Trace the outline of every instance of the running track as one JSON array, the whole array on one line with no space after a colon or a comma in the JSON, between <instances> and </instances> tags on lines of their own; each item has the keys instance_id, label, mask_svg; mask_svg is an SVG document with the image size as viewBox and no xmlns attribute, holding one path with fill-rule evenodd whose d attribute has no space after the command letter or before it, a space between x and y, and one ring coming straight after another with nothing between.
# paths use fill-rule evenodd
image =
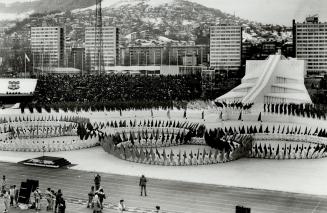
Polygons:
<instances>
[{"instance_id":1,"label":"running track","mask_svg":"<svg viewBox=\"0 0 327 213\"><path fill-rule=\"evenodd\" d=\"M147 187L148 193L148 197L139 197L138 177L117 175L100 173L102 180L102 185L107 196L105 203L109 203L110 208L105 208L104 213L118 212L112 208L112 205L116 205L122 197L125 201L127 207L138 207L137 212L150 212L147 210L153 210L156 205L160 205L163 212L176 213L186 212L193 213L234 213L236 205L242 205L251 208L252 213L260 212L273 213L289 212L300 213L309 213L327 212L327 197L263 190L230 187L174 181L154 179L149 179ZM92 213L90 209L85 208L85 203L90 186L93 184L94 173L70 169L54 169L30 167L19 164L5 163L0 163L0 175L6 175L8 184L13 184L20 185L20 182L29 179L38 179L40 182L40 187L43 192L48 186L56 190L61 188L67 203L66 213ZM12 213L21 212L12 208Z\"/></svg>"}]
</instances>

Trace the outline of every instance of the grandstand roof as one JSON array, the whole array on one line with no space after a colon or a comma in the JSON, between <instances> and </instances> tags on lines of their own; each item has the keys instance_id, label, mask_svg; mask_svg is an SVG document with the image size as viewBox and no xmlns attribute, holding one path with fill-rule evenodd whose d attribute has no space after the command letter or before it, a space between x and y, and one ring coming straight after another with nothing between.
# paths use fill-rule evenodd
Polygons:
<instances>
[{"instance_id":1,"label":"grandstand roof","mask_svg":"<svg viewBox=\"0 0 327 213\"><path fill-rule=\"evenodd\" d=\"M35 67L36 70L38 70L42 72L42 71L46 73L57 74L77 74L81 72L81 70L76 68L70 67L43 67L45 68L39 67Z\"/></svg>"}]
</instances>

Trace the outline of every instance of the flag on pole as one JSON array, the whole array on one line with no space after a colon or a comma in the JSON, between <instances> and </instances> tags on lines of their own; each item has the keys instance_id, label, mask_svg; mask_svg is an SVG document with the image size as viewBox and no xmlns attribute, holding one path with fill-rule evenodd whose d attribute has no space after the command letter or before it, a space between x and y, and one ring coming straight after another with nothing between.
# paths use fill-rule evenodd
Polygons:
<instances>
[{"instance_id":1,"label":"flag on pole","mask_svg":"<svg viewBox=\"0 0 327 213\"><path fill-rule=\"evenodd\" d=\"M29 63L30 62L30 58L28 57L26 53L25 54L25 61L26 59Z\"/></svg>"}]
</instances>

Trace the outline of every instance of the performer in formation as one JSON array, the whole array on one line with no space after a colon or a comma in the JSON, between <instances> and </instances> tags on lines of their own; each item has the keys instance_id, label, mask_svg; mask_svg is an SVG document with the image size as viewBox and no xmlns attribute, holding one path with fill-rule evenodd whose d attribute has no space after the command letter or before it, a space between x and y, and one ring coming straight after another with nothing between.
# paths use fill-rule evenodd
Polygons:
<instances>
[{"instance_id":1,"label":"performer in formation","mask_svg":"<svg viewBox=\"0 0 327 213\"><path fill-rule=\"evenodd\" d=\"M255 158L278 159L311 159L322 158L327 156L327 146L323 144L308 143L294 142L293 143L279 142L276 141L275 144L277 144L277 148L272 148L271 144L263 143L255 143L250 154L251 157Z\"/></svg>"},{"instance_id":2,"label":"performer in formation","mask_svg":"<svg viewBox=\"0 0 327 213\"><path fill-rule=\"evenodd\" d=\"M144 190L144 195L147 196L146 186L147 182L147 180L144 175L142 175L139 182L139 185L141 189L141 196L143 196L143 192Z\"/></svg>"}]
</instances>

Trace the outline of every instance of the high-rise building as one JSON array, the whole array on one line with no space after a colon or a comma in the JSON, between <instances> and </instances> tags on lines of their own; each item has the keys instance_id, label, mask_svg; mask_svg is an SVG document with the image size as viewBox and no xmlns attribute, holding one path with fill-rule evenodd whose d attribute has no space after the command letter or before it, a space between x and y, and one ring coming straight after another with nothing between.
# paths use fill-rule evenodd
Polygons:
<instances>
[{"instance_id":1,"label":"high-rise building","mask_svg":"<svg viewBox=\"0 0 327 213\"><path fill-rule=\"evenodd\" d=\"M299 59L303 59L306 61L306 65L307 75L319 75L327 73L327 23L320 23L317 16L313 16L311 17L307 17L305 22L301 23L297 23L293 19L293 42L295 54L295 57Z\"/></svg>"},{"instance_id":2,"label":"high-rise building","mask_svg":"<svg viewBox=\"0 0 327 213\"><path fill-rule=\"evenodd\" d=\"M65 31L63 27L52 27L45 26L41 27L31 27L31 50L33 55L34 61L34 66L39 67L60 67L64 66L65 50Z\"/></svg>"},{"instance_id":3,"label":"high-rise building","mask_svg":"<svg viewBox=\"0 0 327 213\"><path fill-rule=\"evenodd\" d=\"M190 57L196 57L195 64L196 65L201 64L208 63L209 46L207 45L202 45L198 44L200 45L174 45L170 47L169 48L169 55L171 59L170 60L171 63L175 63L178 65L187 65L183 62L187 62L183 58Z\"/></svg>"},{"instance_id":4,"label":"high-rise building","mask_svg":"<svg viewBox=\"0 0 327 213\"><path fill-rule=\"evenodd\" d=\"M102 35L103 43L102 52L102 58L103 64L105 68L111 66L119 65L120 54L119 53L119 29L115 27L103 26L102 29ZM99 63L99 54L97 46L100 42L95 40L100 38L100 36L95 36L96 31L95 27L87 27L85 30L85 50L86 58L90 71L98 71Z\"/></svg>"},{"instance_id":5,"label":"high-rise building","mask_svg":"<svg viewBox=\"0 0 327 213\"><path fill-rule=\"evenodd\" d=\"M270 55L277 53L277 51L279 47L277 41L265 41L261 43L261 47L260 56L261 59L265 59Z\"/></svg>"},{"instance_id":6,"label":"high-rise building","mask_svg":"<svg viewBox=\"0 0 327 213\"><path fill-rule=\"evenodd\" d=\"M238 70L241 65L241 56L242 34L242 30L241 26L232 24L220 24L216 26L211 26L210 31L210 66L217 70Z\"/></svg>"},{"instance_id":7,"label":"high-rise building","mask_svg":"<svg viewBox=\"0 0 327 213\"><path fill-rule=\"evenodd\" d=\"M83 71L85 70L85 48L79 47L75 47L71 49L71 52L69 56L68 54L68 67L72 67L80 70Z\"/></svg>"},{"instance_id":8,"label":"high-rise building","mask_svg":"<svg viewBox=\"0 0 327 213\"><path fill-rule=\"evenodd\" d=\"M128 66L139 65L167 65L196 66L200 64L206 64L208 61L209 49L209 45L173 45L174 46L168 45L164 46L156 45L151 46L130 46L126 48L121 48L121 57L122 65Z\"/></svg>"}]
</instances>

